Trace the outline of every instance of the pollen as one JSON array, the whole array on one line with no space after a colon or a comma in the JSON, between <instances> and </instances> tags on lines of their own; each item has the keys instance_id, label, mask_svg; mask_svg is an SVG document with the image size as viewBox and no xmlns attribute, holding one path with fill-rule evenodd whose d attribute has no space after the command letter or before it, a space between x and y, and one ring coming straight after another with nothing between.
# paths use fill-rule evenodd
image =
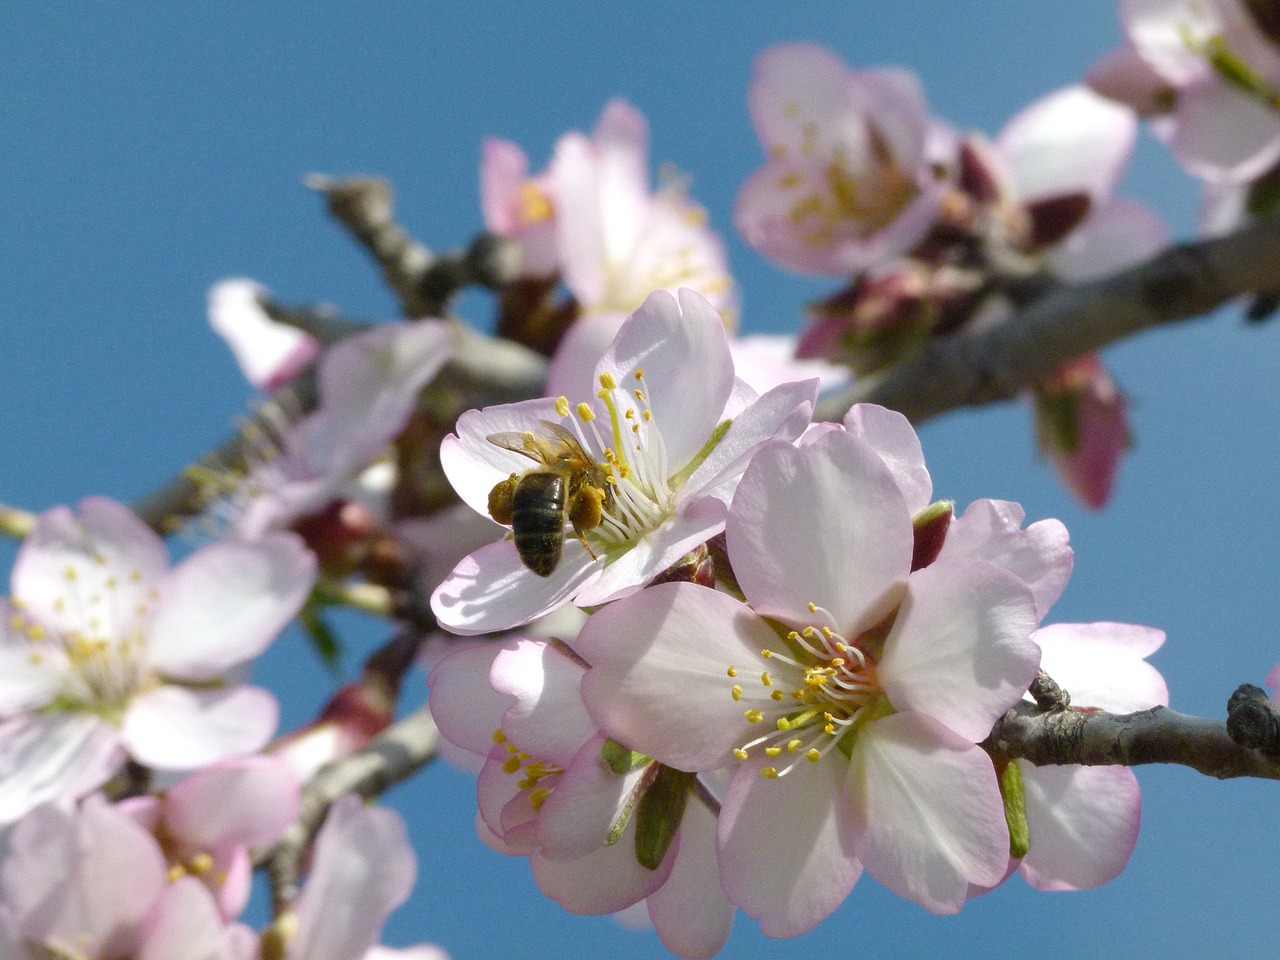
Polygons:
<instances>
[{"instance_id":1,"label":"pollen","mask_svg":"<svg viewBox=\"0 0 1280 960\"><path fill-rule=\"evenodd\" d=\"M755 724L763 722L764 717L762 712L758 709L753 708L746 711L744 715L748 722Z\"/></svg>"},{"instance_id":2,"label":"pollen","mask_svg":"<svg viewBox=\"0 0 1280 960\"><path fill-rule=\"evenodd\" d=\"M585 423L590 423L596 419L596 414L586 402L579 402L577 409L578 417Z\"/></svg>"},{"instance_id":3,"label":"pollen","mask_svg":"<svg viewBox=\"0 0 1280 960\"><path fill-rule=\"evenodd\" d=\"M731 696L734 701L740 701L742 698L744 693L744 689L741 685L735 684L731 690Z\"/></svg>"},{"instance_id":4,"label":"pollen","mask_svg":"<svg viewBox=\"0 0 1280 960\"><path fill-rule=\"evenodd\" d=\"M606 372L600 375L600 380L601 385L604 390L612 390L616 389L618 385L616 380L611 373Z\"/></svg>"},{"instance_id":5,"label":"pollen","mask_svg":"<svg viewBox=\"0 0 1280 960\"><path fill-rule=\"evenodd\" d=\"M555 408L559 416L563 418L569 416L570 410L570 404L566 396L559 396L555 403Z\"/></svg>"},{"instance_id":6,"label":"pollen","mask_svg":"<svg viewBox=\"0 0 1280 960\"><path fill-rule=\"evenodd\" d=\"M492 735L492 739L495 744L502 744L507 742L507 737L501 729L497 729Z\"/></svg>"},{"instance_id":7,"label":"pollen","mask_svg":"<svg viewBox=\"0 0 1280 960\"><path fill-rule=\"evenodd\" d=\"M731 678L736 678L738 674L736 666L730 665L727 670L727 675Z\"/></svg>"}]
</instances>

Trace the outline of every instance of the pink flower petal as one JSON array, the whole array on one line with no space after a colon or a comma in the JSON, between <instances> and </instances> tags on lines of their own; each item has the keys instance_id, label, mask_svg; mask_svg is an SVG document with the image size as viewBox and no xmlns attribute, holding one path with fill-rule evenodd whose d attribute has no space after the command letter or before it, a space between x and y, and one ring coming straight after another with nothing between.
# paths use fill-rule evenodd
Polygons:
<instances>
[{"instance_id":1,"label":"pink flower petal","mask_svg":"<svg viewBox=\"0 0 1280 960\"><path fill-rule=\"evenodd\" d=\"M636 823L634 817L619 840L611 846L601 845L585 856L562 860L552 859L538 851L531 856L534 878L542 892L573 914L600 915L617 912L649 896L667 880L675 860L674 851L669 853L657 870L649 870L637 861L635 850Z\"/></svg>"},{"instance_id":2,"label":"pink flower petal","mask_svg":"<svg viewBox=\"0 0 1280 960\"><path fill-rule=\"evenodd\" d=\"M168 676L199 681L217 679L230 668L260 654L299 611L318 575L315 557L295 535L280 533L252 542L225 540L206 546L171 571L161 585L159 602L149 630L148 651L151 662Z\"/></svg>"},{"instance_id":3,"label":"pink flower petal","mask_svg":"<svg viewBox=\"0 0 1280 960\"><path fill-rule=\"evenodd\" d=\"M1071 694L1073 706L1091 706L1117 713L1129 713L1169 703L1168 690L1161 673L1143 659L1164 644L1164 631L1139 625L1101 622L1085 624L1055 624L1036 631L1032 638L1042 648L1041 668Z\"/></svg>"},{"instance_id":4,"label":"pink flower petal","mask_svg":"<svg viewBox=\"0 0 1280 960\"><path fill-rule=\"evenodd\" d=\"M988 886L998 884L1007 869L1009 836L992 761L982 749L959 738L924 715L901 712L871 723L857 738L850 763L846 798L856 839L856 851L869 873L887 888L937 914L957 913L966 901L970 883Z\"/></svg>"},{"instance_id":5,"label":"pink flower petal","mask_svg":"<svg viewBox=\"0 0 1280 960\"><path fill-rule=\"evenodd\" d=\"M1224 80L1215 77L1180 92L1175 116L1176 126L1171 145L1175 155L1189 172L1212 182L1242 182L1256 178L1271 168L1280 157L1280 116L1274 108L1243 92Z\"/></svg>"},{"instance_id":6,"label":"pink flower petal","mask_svg":"<svg viewBox=\"0 0 1280 960\"><path fill-rule=\"evenodd\" d=\"M332 807L315 845L312 871L297 904L298 931L287 953L288 960L350 960L361 957L378 939L388 915L408 897L416 876L417 862L401 816L386 808L364 807L360 798L350 794Z\"/></svg>"},{"instance_id":7,"label":"pink flower petal","mask_svg":"<svg viewBox=\"0 0 1280 960\"><path fill-rule=\"evenodd\" d=\"M257 389L273 391L287 384L312 362L319 353L320 345L312 336L297 328L272 320L259 301L270 294L265 287L249 279L234 278L221 281L210 288L207 297L207 311L211 327L229 346L246 380Z\"/></svg>"},{"instance_id":8,"label":"pink flower petal","mask_svg":"<svg viewBox=\"0 0 1280 960\"><path fill-rule=\"evenodd\" d=\"M1042 619L1064 590L1073 566L1073 552L1069 546L1069 535L1064 525L1055 519L1038 521L1023 531L1021 527L1026 513L1018 503L984 499L972 503L961 516L953 520L939 557L964 558L988 562L1011 572L1030 588L1035 598L1038 619Z\"/></svg>"},{"instance_id":9,"label":"pink flower petal","mask_svg":"<svg viewBox=\"0 0 1280 960\"><path fill-rule=\"evenodd\" d=\"M733 665L750 672L766 668L760 649L778 644L778 636L745 605L724 594L686 583L655 585L592 614L574 645L593 666L582 679L581 691L588 710L601 729L628 746L682 770L713 770L732 762L732 749L751 738L752 726L745 720L742 705L732 699L733 681L726 671Z\"/></svg>"},{"instance_id":10,"label":"pink flower petal","mask_svg":"<svg viewBox=\"0 0 1280 960\"><path fill-rule=\"evenodd\" d=\"M1137 843L1141 810L1140 790L1134 773L1127 767L1036 766L1019 761L1023 780L1031 846L1019 869L1033 887L1043 890L1089 890L1116 878L1125 868Z\"/></svg>"},{"instance_id":11,"label":"pink flower petal","mask_svg":"<svg viewBox=\"0 0 1280 960\"><path fill-rule=\"evenodd\" d=\"M600 387L594 373L601 359L629 315L616 311L586 314L575 321L561 339L549 364L545 393L552 397L564 396L576 400L584 400L594 396Z\"/></svg>"},{"instance_id":12,"label":"pink flower petal","mask_svg":"<svg viewBox=\"0 0 1280 960\"><path fill-rule=\"evenodd\" d=\"M531 573L523 564L512 541L506 540L481 548L459 563L452 574L432 595L431 606L441 625L452 632L467 635L501 631L531 622L551 612L570 599L586 579L596 571L598 564L576 540L567 537L563 556L551 576L543 578Z\"/></svg>"},{"instance_id":13,"label":"pink flower petal","mask_svg":"<svg viewBox=\"0 0 1280 960\"><path fill-rule=\"evenodd\" d=\"M512 697L496 693L488 681L495 657L509 645L489 644L457 650L440 661L428 678L431 712L443 736L453 743L483 757L487 756L494 746L493 734L501 728L504 714L514 701Z\"/></svg>"},{"instance_id":14,"label":"pink flower petal","mask_svg":"<svg viewBox=\"0 0 1280 960\"><path fill-rule=\"evenodd\" d=\"M555 780L554 789L542 807L536 827L537 842L544 855L557 860L575 859L590 854L604 843L611 827L621 815L639 780L644 774L644 768L620 776L612 771L601 756L607 736L599 733L584 744L570 762L565 764L565 772Z\"/></svg>"},{"instance_id":15,"label":"pink flower petal","mask_svg":"<svg viewBox=\"0 0 1280 960\"><path fill-rule=\"evenodd\" d=\"M269 756L255 756L229 760L204 769L185 779L169 791L164 817L166 828L171 835L190 845L208 850L226 846L265 847L278 841L286 827L297 817L300 801L300 786L291 769L285 762Z\"/></svg>"},{"instance_id":16,"label":"pink flower petal","mask_svg":"<svg viewBox=\"0 0 1280 960\"><path fill-rule=\"evenodd\" d=\"M815 621L807 606L811 602L830 611L840 631L851 637L879 622L896 606L911 563L913 540L910 515L895 479L873 448L845 432L832 431L800 449L776 440L759 448L737 489L725 531L736 578L755 611L798 627ZM800 536L797 531L812 530L814 518L821 518L822 536Z\"/></svg>"},{"instance_id":17,"label":"pink flower petal","mask_svg":"<svg viewBox=\"0 0 1280 960\"><path fill-rule=\"evenodd\" d=\"M913 516L932 502L932 481L927 469L919 439L909 421L901 413L873 404L856 404L845 415L843 423L850 434L863 440L875 450L893 475L905 500L909 512Z\"/></svg>"},{"instance_id":18,"label":"pink flower petal","mask_svg":"<svg viewBox=\"0 0 1280 960\"><path fill-rule=\"evenodd\" d=\"M841 787L847 768L842 755L835 751L820 764L799 763L780 780L765 779L760 772L764 757L742 763L722 806L718 831L719 867L724 889L729 901L760 922L765 936L784 938L805 933L827 917L843 902L863 871L854 851L854 835Z\"/></svg>"},{"instance_id":19,"label":"pink flower petal","mask_svg":"<svg viewBox=\"0 0 1280 960\"><path fill-rule=\"evenodd\" d=\"M222 921L209 890L194 877L183 877L167 888L148 924L146 938L138 954L138 960L223 960L222 943Z\"/></svg>"},{"instance_id":20,"label":"pink flower petal","mask_svg":"<svg viewBox=\"0 0 1280 960\"><path fill-rule=\"evenodd\" d=\"M499 651L493 662L489 680L494 691L515 701L502 717L502 730L509 740L530 755L565 766L596 730L582 702L578 687L586 667L551 644L521 639Z\"/></svg>"},{"instance_id":21,"label":"pink flower petal","mask_svg":"<svg viewBox=\"0 0 1280 960\"><path fill-rule=\"evenodd\" d=\"M119 732L96 715L84 713L57 712L46 714L23 714L0 724L0 824L13 822L41 803L73 800L99 787L111 777L126 759Z\"/></svg>"},{"instance_id":22,"label":"pink flower petal","mask_svg":"<svg viewBox=\"0 0 1280 960\"><path fill-rule=\"evenodd\" d=\"M1036 675L1041 653L1030 637L1037 624L1032 596L1026 586L1013 575L989 564L942 557L933 564L913 573L878 667L879 680L895 709L920 711L974 744L987 736L996 720L1020 698Z\"/></svg>"},{"instance_id":23,"label":"pink flower petal","mask_svg":"<svg viewBox=\"0 0 1280 960\"><path fill-rule=\"evenodd\" d=\"M278 723L278 704L270 693L260 688L240 686L210 690L196 690L165 684L136 697L131 702L124 719L123 738L131 756L140 763L162 769L194 769L231 757L253 753L266 746Z\"/></svg>"},{"instance_id":24,"label":"pink flower petal","mask_svg":"<svg viewBox=\"0 0 1280 960\"><path fill-rule=\"evenodd\" d=\"M1170 244L1168 229L1158 215L1144 204L1125 198L1114 198L1099 208L1049 254L1050 269L1056 276L1068 282L1080 282L1101 277L1139 264L1152 257Z\"/></svg>"},{"instance_id":25,"label":"pink flower petal","mask_svg":"<svg viewBox=\"0 0 1280 960\"><path fill-rule=\"evenodd\" d=\"M686 807L679 833L679 843L671 874L663 886L648 898L648 912L664 946L677 956L691 960L707 960L717 954L727 941L733 925L735 909L722 890L717 863L716 841L717 817L697 798L691 798Z\"/></svg>"},{"instance_id":26,"label":"pink flower petal","mask_svg":"<svg viewBox=\"0 0 1280 960\"><path fill-rule=\"evenodd\" d=\"M1109 198L1129 161L1137 134L1137 119L1131 111L1083 86L1072 86L1039 99L1010 120L995 142L1011 174L1016 194L1022 202L1080 193L1088 195L1095 205Z\"/></svg>"},{"instance_id":27,"label":"pink flower petal","mask_svg":"<svg viewBox=\"0 0 1280 960\"><path fill-rule=\"evenodd\" d=\"M74 513L67 507L56 507L41 515L18 551L12 574L12 596L24 604L24 614L38 623L67 632L88 631L111 642L135 630L140 620L139 610L149 608L152 599L147 595L170 564L164 542L126 507L106 498L87 498ZM90 617L98 621L90 630ZM96 596L106 599L95 602L89 599Z\"/></svg>"}]
</instances>

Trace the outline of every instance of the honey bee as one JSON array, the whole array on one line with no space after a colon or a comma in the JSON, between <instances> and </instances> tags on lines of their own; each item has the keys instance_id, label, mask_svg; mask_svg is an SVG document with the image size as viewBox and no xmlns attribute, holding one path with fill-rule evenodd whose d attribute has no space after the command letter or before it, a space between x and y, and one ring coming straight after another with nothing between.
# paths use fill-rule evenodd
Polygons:
<instances>
[{"instance_id":1,"label":"honey bee","mask_svg":"<svg viewBox=\"0 0 1280 960\"><path fill-rule=\"evenodd\" d=\"M539 465L520 475L514 474L494 486L488 496L488 513L498 523L511 526L517 551L524 565L536 575L547 577L553 573L561 557L565 536L565 524L569 523L588 552L595 557L584 533L599 526L608 497L604 471L587 453L573 434L558 424L542 420L542 435L529 431L496 433L486 437L489 442L527 457Z\"/></svg>"}]
</instances>

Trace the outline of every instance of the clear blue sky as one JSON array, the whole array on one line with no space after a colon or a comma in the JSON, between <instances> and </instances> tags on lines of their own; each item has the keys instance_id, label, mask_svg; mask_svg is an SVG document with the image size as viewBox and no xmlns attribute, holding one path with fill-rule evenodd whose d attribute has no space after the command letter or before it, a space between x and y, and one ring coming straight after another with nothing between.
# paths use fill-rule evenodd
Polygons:
<instances>
[{"instance_id":1,"label":"clear blue sky","mask_svg":"<svg viewBox=\"0 0 1280 960\"><path fill-rule=\"evenodd\" d=\"M607 98L622 94L650 116L655 160L678 165L728 241L750 331L794 330L804 304L833 285L780 274L730 233L733 195L762 158L744 106L753 56L778 41L821 41L856 65L905 64L922 74L933 110L961 127L993 132L1030 99L1077 80L1096 55L1120 41L1114 5L1106 0L865 3L410 3L47 4L16 0L0 9L6 52L0 63L0 332L0 500L34 510L100 493L129 501L182 468L226 433L250 393L203 318L206 287L226 275L252 275L287 301L330 301L354 317L394 317L394 305L374 272L299 182L305 172L386 174L398 187L402 219L428 246L456 247L480 228L476 166L482 137L496 134L522 143L539 166L563 130L590 129ZM1132 400L1137 441L1112 507L1099 517L1080 511L1035 456L1025 407L950 415L923 431L936 493L964 504L982 495L1022 501L1030 518L1061 517L1072 531L1077 572L1050 620L1122 620L1164 627L1170 639L1156 659L1181 710L1218 715L1238 682L1259 682L1280 657L1276 548L1280 519L1271 504L1280 431L1275 388L1280 326L1245 328L1234 311L1145 337L1107 355ZM1276 783L1216 783L1182 769L1144 769L1144 831L1130 869L1107 889L1081 894L1038 894L1016 879L954 918L938 919L863 880L837 916L800 941L772 943L741 916L724 957L985 957L1045 950L1058 957L1213 957L1272 950L1280 930ZM494 956L632 958L664 955L654 935L625 933L609 920L571 918L536 893L525 861L501 858L475 840L472 779L439 765L389 798L410 819L422 865L417 892L387 928L392 945L434 939L462 960ZM1180 237L1193 231L1199 188L1146 136L1127 189L1157 207ZM295 635L280 642L258 672L267 685L290 688L285 720L302 723L332 684ZM350 667L379 637L367 629L351 638ZM489 304L476 296L465 304L483 324Z\"/></svg>"}]
</instances>

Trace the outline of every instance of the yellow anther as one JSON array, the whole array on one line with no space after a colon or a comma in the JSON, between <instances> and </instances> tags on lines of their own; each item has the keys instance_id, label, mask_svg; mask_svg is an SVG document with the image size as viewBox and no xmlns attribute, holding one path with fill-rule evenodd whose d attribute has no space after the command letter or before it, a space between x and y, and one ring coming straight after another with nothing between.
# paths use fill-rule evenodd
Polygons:
<instances>
[{"instance_id":1,"label":"yellow anther","mask_svg":"<svg viewBox=\"0 0 1280 960\"><path fill-rule=\"evenodd\" d=\"M833 668L837 668L842 667L846 664L846 660L843 658L832 658L831 663Z\"/></svg>"},{"instance_id":2,"label":"yellow anther","mask_svg":"<svg viewBox=\"0 0 1280 960\"><path fill-rule=\"evenodd\" d=\"M64 573L65 579L71 582L78 580L78 573L74 567L68 566Z\"/></svg>"},{"instance_id":3,"label":"yellow anther","mask_svg":"<svg viewBox=\"0 0 1280 960\"><path fill-rule=\"evenodd\" d=\"M824 637L828 639L832 639L835 635L833 630L829 627L824 626L821 629Z\"/></svg>"},{"instance_id":4,"label":"yellow anther","mask_svg":"<svg viewBox=\"0 0 1280 960\"><path fill-rule=\"evenodd\" d=\"M836 729L834 723L829 723L824 726L824 732L828 735L835 735Z\"/></svg>"},{"instance_id":5,"label":"yellow anther","mask_svg":"<svg viewBox=\"0 0 1280 960\"><path fill-rule=\"evenodd\" d=\"M44 662L44 658L41 653L32 651L28 658L30 663L34 666L39 666Z\"/></svg>"},{"instance_id":6,"label":"yellow anther","mask_svg":"<svg viewBox=\"0 0 1280 960\"><path fill-rule=\"evenodd\" d=\"M775 701L775 702L783 700L785 698L785 694L779 690L773 690L770 695L771 699Z\"/></svg>"},{"instance_id":7,"label":"yellow anther","mask_svg":"<svg viewBox=\"0 0 1280 960\"><path fill-rule=\"evenodd\" d=\"M641 390L638 389L634 391L634 395L638 401L643 402L645 398L645 393Z\"/></svg>"},{"instance_id":8,"label":"yellow anther","mask_svg":"<svg viewBox=\"0 0 1280 960\"><path fill-rule=\"evenodd\" d=\"M492 735L492 739L495 744L502 744L507 742L507 737L501 729L496 729Z\"/></svg>"},{"instance_id":9,"label":"yellow anther","mask_svg":"<svg viewBox=\"0 0 1280 960\"><path fill-rule=\"evenodd\" d=\"M776 722L777 729L780 731L786 731L790 730L792 725L790 720L786 716L778 718Z\"/></svg>"},{"instance_id":10,"label":"yellow anther","mask_svg":"<svg viewBox=\"0 0 1280 960\"><path fill-rule=\"evenodd\" d=\"M847 644L841 641L835 645L838 652L845 653L849 652L850 648Z\"/></svg>"},{"instance_id":11,"label":"yellow anther","mask_svg":"<svg viewBox=\"0 0 1280 960\"><path fill-rule=\"evenodd\" d=\"M642 413L642 418L644 421L649 422L652 420L652 411L647 410Z\"/></svg>"},{"instance_id":12,"label":"yellow anther","mask_svg":"<svg viewBox=\"0 0 1280 960\"><path fill-rule=\"evenodd\" d=\"M643 381L645 376L645 371L642 367L635 372L634 376L637 381Z\"/></svg>"},{"instance_id":13,"label":"yellow anther","mask_svg":"<svg viewBox=\"0 0 1280 960\"><path fill-rule=\"evenodd\" d=\"M737 674L736 666L730 665L727 670L727 675L731 678L736 678Z\"/></svg>"},{"instance_id":14,"label":"yellow anther","mask_svg":"<svg viewBox=\"0 0 1280 960\"><path fill-rule=\"evenodd\" d=\"M612 390L617 388L617 384L616 380L611 373L606 372L600 375L600 383L603 389L608 390Z\"/></svg>"},{"instance_id":15,"label":"yellow anther","mask_svg":"<svg viewBox=\"0 0 1280 960\"><path fill-rule=\"evenodd\" d=\"M579 402L577 409L578 417L584 422L589 423L596 419L596 415L593 409L585 402Z\"/></svg>"},{"instance_id":16,"label":"yellow anther","mask_svg":"<svg viewBox=\"0 0 1280 960\"><path fill-rule=\"evenodd\" d=\"M745 761L749 758L748 752L740 748L734 748L733 753L736 758L741 761Z\"/></svg>"},{"instance_id":17,"label":"yellow anther","mask_svg":"<svg viewBox=\"0 0 1280 960\"><path fill-rule=\"evenodd\" d=\"M802 632L802 636L806 639L815 639L817 635L817 632L814 627L808 625Z\"/></svg>"},{"instance_id":18,"label":"yellow anther","mask_svg":"<svg viewBox=\"0 0 1280 960\"><path fill-rule=\"evenodd\" d=\"M801 739L792 739L787 743L786 748L788 752L795 753L802 744Z\"/></svg>"},{"instance_id":19,"label":"yellow anther","mask_svg":"<svg viewBox=\"0 0 1280 960\"><path fill-rule=\"evenodd\" d=\"M761 674L761 681L764 685L768 687L773 685L773 681L768 671L766 671Z\"/></svg>"},{"instance_id":20,"label":"yellow anther","mask_svg":"<svg viewBox=\"0 0 1280 960\"><path fill-rule=\"evenodd\" d=\"M519 756L512 756L502 766L503 773L513 774L521 768L521 762Z\"/></svg>"},{"instance_id":21,"label":"yellow anther","mask_svg":"<svg viewBox=\"0 0 1280 960\"><path fill-rule=\"evenodd\" d=\"M817 764L821 758L821 752L816 748L810 748L805 755L806 759L815 764Z\"/></svg>"},{"instance_id":22,"label":"yellow anther","mask_svg":"<svg viewBox=\"0 0 1280 960\"><path fill-rule=\"evenodd\" d=\"M531 791L529 795L530 802L536 812L540 811L543 805L551 793L551 789L547 787L540 787Z\"/></svg>"},{"instance_id":23,"label":"yellow anther","mask_svg":"<svg viewBox=\"0 0 1280 960\"><path fill-rule=\"evenodd\" d=\"M800 638L800 634L794 630L787 633L787 639L792 642L798 642Z\"/></svg>"},{"instance_id":24,"label":"yellow anther","mask_svg":"<svg viewBox=\"0 0 1280 960\"><path fill-rule=\"evenodd\" d=\"M169 883L175 883L186 875L186 869L180 864L174 864L169 869L167 873L167 879Z\"/></svg>"},{"instance_id":25,"label":"yellow anther","mask_svg":"<svg viewBox=\"0 0 1280 960\"><path fill-rule=\"evenodd\" d=\"M770 659L773 655L772 651L766 648L761 651L761 656L766 659Z\"/></svg>"},{"instance_id":26,"label":"yellow anther","mask_svg":"<svg viewBox=\"0 0 1280 960\"><path fill-rule=\"evenodd\" d=\"M764 718L763 713L758 709L753 708L746 711L744 715L746 720L751 723L761 723Z\"/></svg>"},{"instance_id":27,"label":"yellow anther","mask_svg":"<svg viewBox=\"0 0 1280 960\"><path fill-rule=\"evenodd\" d=\"M731 689L731 693L732 699L736 702L742 699L744 692L743 686L735 684Z\"/></svg>"},{"instance_id":28,"label":"yellow anther","mask_svg":"<svg viewBox=\"0 0 1280 960\"><path fill-rule=\"evenodd\" d=\"M624 414L624 418L630 420L634 419L635 415L634 409L628 408Z\"/></svg>"},{"instance_id":29,"label":"yellow anther","mask_svg":"<svg viewBox=\"0 0 1280 960\"><path fill-rule=\"evenodd\" d=\"M100 553L96 553L93 558L93 562L101 566L105 566L107 564L107 560L106 556Z\"/></svg>"},{"instance_id":30,"label":"yellow anther","mask_svg":"<svg viewBox=\"0 0 1280 960\"><path fill-rule=\"evenodd\" d=\"M201 852L193 857L188 861L187 868L190 873L195 876L202 876L210 872L214 865L214 860L211 854L207 852Z\"/></svg>"},{"instance_id":31,"label":"yellow anther","mask_svg":"<svg viewBox=\"0 0 1280 960\"><path fill-rule=\"evenodd\" d=\"M762 776L767 779L777 780L779 776L778 771L772 767L766 767L761 770Z\"/></svg>"},{"instance_id":32,"label":"yellow anther","mask_svg":"<svg viewBox=\"0 0 1280 960\"><path fill-rule=\"evenodd\" d=\"M47 630L43 625L37 624L32 624L28 632L29 639L33 642L39 643L44 641L47 637Z\"/></svg>"},{"instance_id":33,"label":"yellow anther","mask_svg":"<svg viewBox=\"0 0 1280 960\"><path fill-rule=\"evenodd\" d=\"M767 747L765 750L766 755L771 758L777 758L782 752L782 748L774 746L775 747Z\"/></svg>"},{"instance_id":34,"label":"yellow anther","mask_svg":"<svg viewBox=\"0 0 1280 960\"><path fill-rule=\"evenodd\" d=\"M561 396L556 399L555 406L557 414L561 417L568 417L571 408L567 397Z\"/></svg>"},{"instance_id":35,"label":"yellow anther","mask_svg":"<svg viewBox=\"0 0 1280 960\"><path fill-rule=\"evenodd\" d=\"M810 602L807 604L807 608L810 613L817 613L817 608L816 603Z\"/></svg>"}]
</instances>

